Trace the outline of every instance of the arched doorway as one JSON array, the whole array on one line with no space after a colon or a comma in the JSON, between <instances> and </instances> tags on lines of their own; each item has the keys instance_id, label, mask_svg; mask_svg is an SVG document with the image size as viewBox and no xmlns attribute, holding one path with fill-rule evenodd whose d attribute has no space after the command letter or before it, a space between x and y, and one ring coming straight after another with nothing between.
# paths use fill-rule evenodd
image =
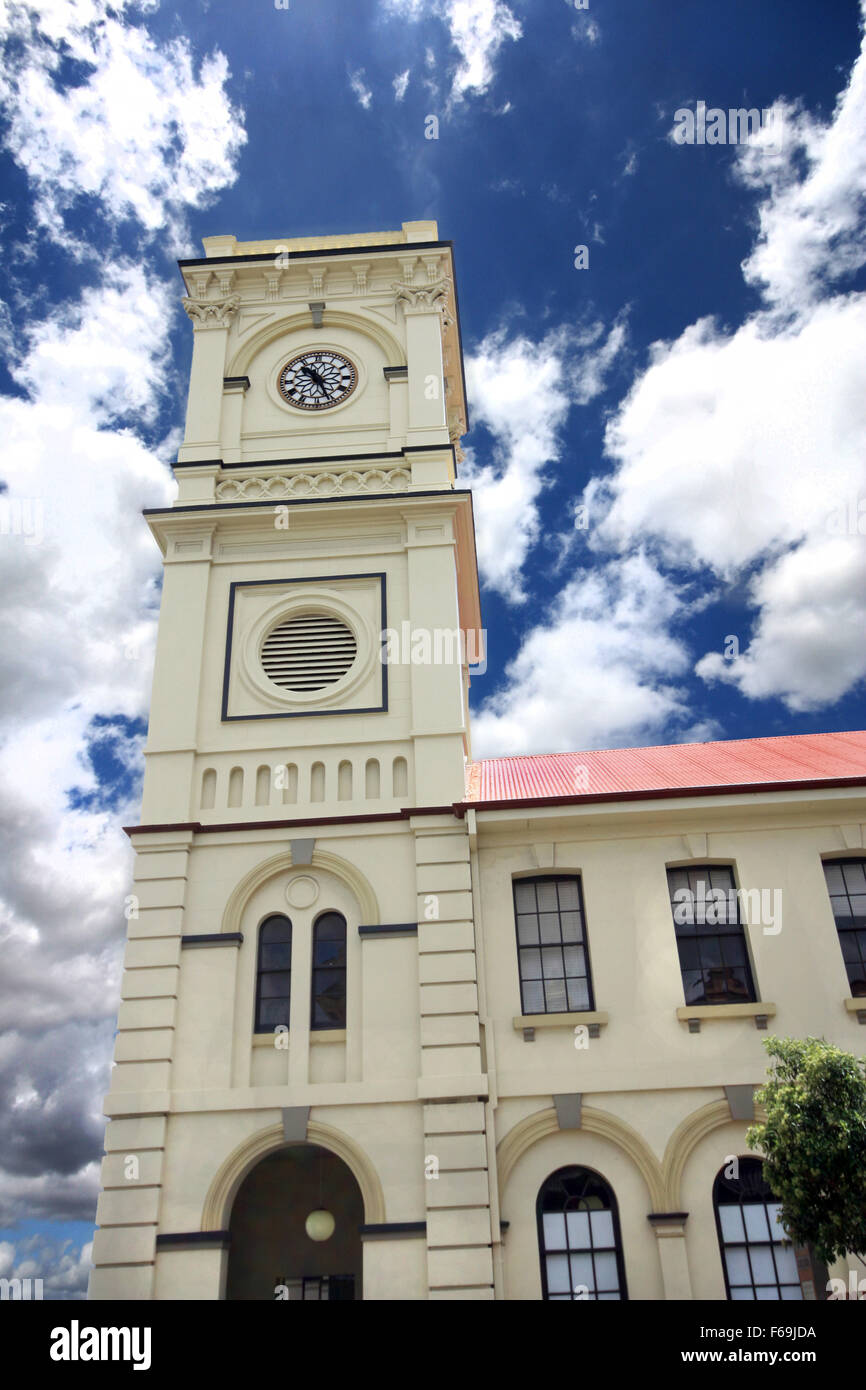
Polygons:
<instances>
[{"instance_id":1,"label":"arched doorway","mask_svg":"<svg viewBox=\"0 0 866 1390\"><path fill-rule=\"evenodd\" d=\"M260 1160L240 1184L231 1212L226 1300L350 1301L362 1299L362 1248L360 1229L365 1219L362 1195L354 1175L340 1158L315 1144L301 1144L278 1149ZM325 1240L310 1239L305 1224L311 1211L329 1211L334 1219L333 1233Z\"/></svg>"}]
</instances>

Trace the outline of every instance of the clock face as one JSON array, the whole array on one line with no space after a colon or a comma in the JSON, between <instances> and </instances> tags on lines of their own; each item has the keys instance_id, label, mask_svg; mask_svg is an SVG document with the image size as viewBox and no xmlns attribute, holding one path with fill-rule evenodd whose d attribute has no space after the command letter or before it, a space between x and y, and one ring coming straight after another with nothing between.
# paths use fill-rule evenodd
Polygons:
<instances>
[{"instance_id":1,"label":"clock face","mask_svg":"<svg viewBox=\"0 0 866 1390\"><path fill-rule=\"evenodd\" d=\"M335 406L346 400L356 387L358 379L357 369L348 358L336 351L307 351L291 359L280 372L278 382L280 394L288 403L300 409L321 410Z\"/></svg>"}]
</instances>

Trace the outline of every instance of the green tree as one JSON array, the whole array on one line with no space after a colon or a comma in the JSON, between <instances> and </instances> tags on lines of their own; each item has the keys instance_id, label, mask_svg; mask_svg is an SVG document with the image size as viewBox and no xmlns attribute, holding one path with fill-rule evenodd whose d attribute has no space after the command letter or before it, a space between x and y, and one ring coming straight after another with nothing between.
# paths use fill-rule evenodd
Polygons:
<instances>
[{"instance_id":1,"label":"green tree","mask_svg":"<svg viewBox=\"0 0 866 1390\"><path fill-rule=\"evenodd\" d=\"M774 1062L767 1082L756 1092L755 1101L765 1109L766 1121L751 1125L746 1138L751 1148L763 1152L765 1178L782 1203L781 1221L793 1242L810 1245L827 1265L848 1251L862 1258L866 1250L866 1061L818 1038L795 1039L771 1037L763 1041L765 1049Z\"/></svg>"}]
</instances>

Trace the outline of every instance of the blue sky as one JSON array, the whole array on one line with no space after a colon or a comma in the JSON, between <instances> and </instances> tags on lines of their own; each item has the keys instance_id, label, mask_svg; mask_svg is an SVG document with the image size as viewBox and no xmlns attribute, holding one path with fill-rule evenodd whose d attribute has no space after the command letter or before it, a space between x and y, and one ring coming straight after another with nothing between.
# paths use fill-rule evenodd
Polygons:
<instances>
[{"instance_id":1,"label":"blue sky","mask_svg":"<svg viewBox=\"0 0 866 1390\"><path fill-rule=\"evenodd\" d=\"M72 0L9 7L0 27L6 58L1 79L0 219L4 246L0 567L5 670L0 702L4 845L0 903L9 969L1 1006L0 1101L15 1117L0 1174L0 1274L42 1258L54 1297L83 1290L118 978L129 855L118 825L135 819L159 580L157 557L139 509L171 501L169 462L179 444L192 335L180 307L176 257L200 254L201 237L229 231L244 239L383 229L431 216L455 248L471 416L461 477L474 489L490 662L473 687L475 755L860 728L866 658L866 483L864 477L866 322L866 66L859 0L655 1L557 0L304 0L142 5ZM779 125L744 142L684 146L671 138L677 110L773 108ZM575 247L587 247L588 269L575 268Z\"/></svg>"}]
</instances>

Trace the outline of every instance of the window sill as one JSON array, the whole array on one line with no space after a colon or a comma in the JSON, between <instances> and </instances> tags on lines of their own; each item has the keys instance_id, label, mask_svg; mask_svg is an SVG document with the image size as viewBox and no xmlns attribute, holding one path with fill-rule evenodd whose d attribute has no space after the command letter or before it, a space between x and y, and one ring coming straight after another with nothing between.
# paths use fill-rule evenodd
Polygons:
<instances>
[{"instance_id":1,"label":"window sill","mask_svg":"<svg viewBox=\"0 0 866 1390\"><path fill-rule=\"evenodd\" d=\"M753 1018L758 1029L765 1030L768 1019L776 1016L776 1004L760 1001L756 1002L678 1007L676 1011L677 1019L688 1024L690 1032L699 1032L704 1020Z\"/></svg>"},{"instance_id":2,"label":"window sill","mask_svg":"<svg viewBox=\"0 0 866 1390\"><path fill-rule=\"evenodd\" d=\"M281 1051L287 1050L287 1039L291 1035L270 1033L253 1034L252 1044L253 1048L274 1047ZM311 1044L316 1042L327 1043L338 1043L345 1042L347 1035L345 1029L335 1029L331 1030L311 1030L309 1035ZM284 1039L277 1045L276 1038Z\"/></svg>"},{"instance_id":3,"label":"window sill","mask_svg":"<svg viewBox=\"0 0 866 1390\"><path fill-rule=\"evenodd\" d=\"M860 1024L866 1024L866 997L855 998L849 997L844 1000L844 1005L847 1012L856 1016L857 1020Z\"/></svg>"},{"instance_id":4,"label":"window sill","mask_svg":"<svg viewBox=\"0 0 866 1390\"><path fill-rule=\"evenodd\" d=\"M609 1021L609 1014L605 1011L581 1011L523 1015L513 1017L513 1027L515 1031L522 1032L525 1041L534 1041L535 1029L566 1028L573 1029L578 1026L588 1026L590 1037L598 1037L602 1026L606 1026Z\"/></svg>"}]
</instances>

